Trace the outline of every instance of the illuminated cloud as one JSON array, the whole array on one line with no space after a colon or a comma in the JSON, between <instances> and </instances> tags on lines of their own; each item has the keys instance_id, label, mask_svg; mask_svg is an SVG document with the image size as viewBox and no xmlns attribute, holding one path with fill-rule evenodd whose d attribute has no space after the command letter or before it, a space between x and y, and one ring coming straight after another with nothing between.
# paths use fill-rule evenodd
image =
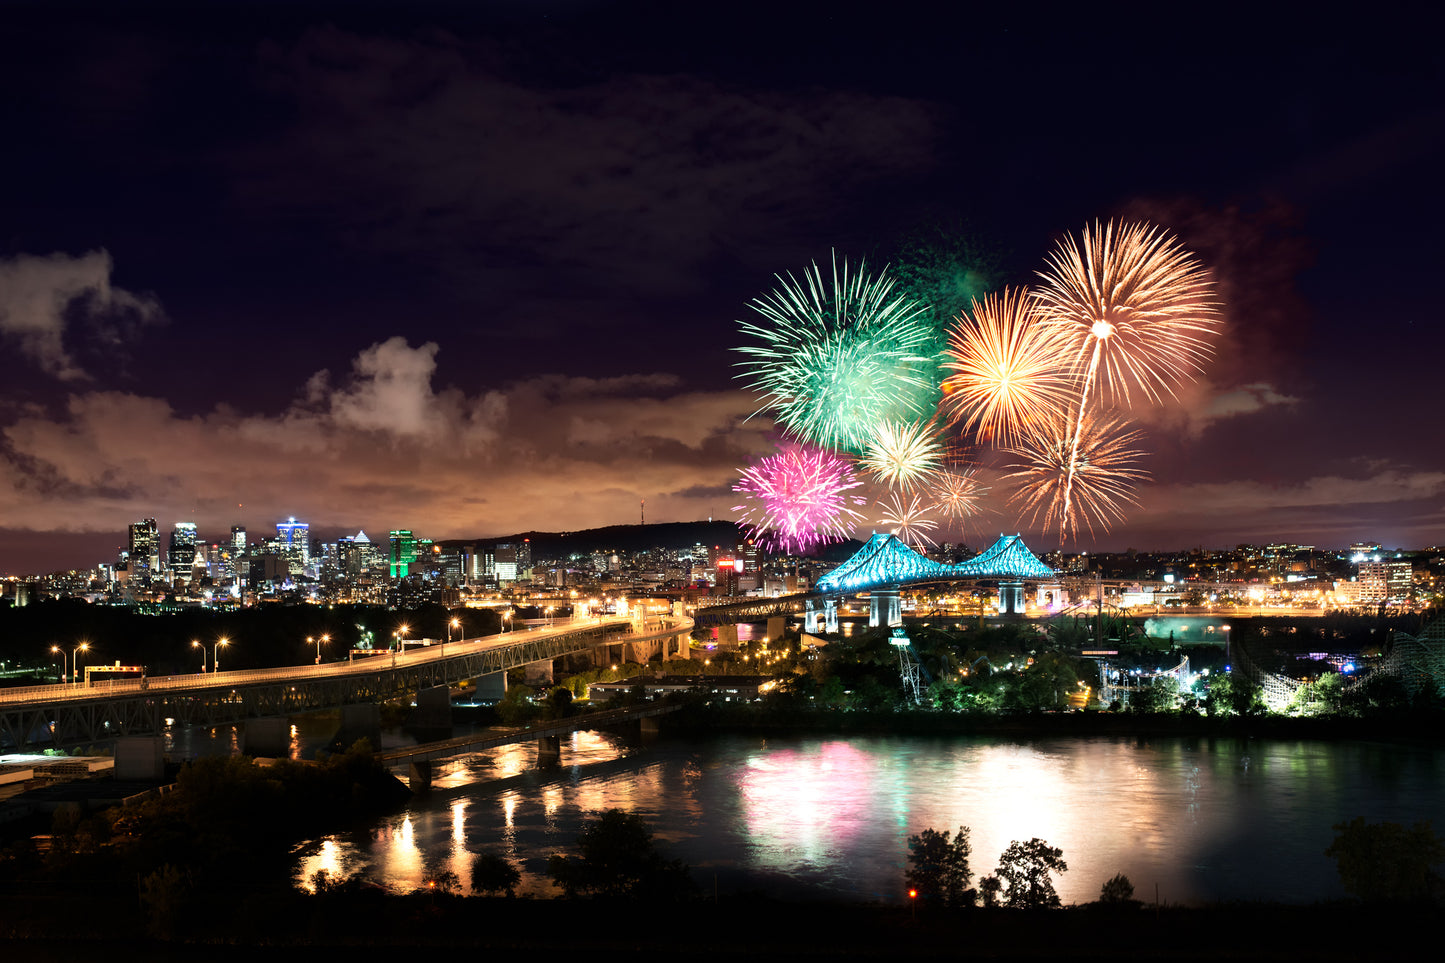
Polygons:
<instances>
[{"instance_id":1,"label":"illuminated cloud","mask_svg":"<svg viewBox=\"0 0 1445 963\"><path fill-rule=\"evenodd\" d=\"M129 328L162 320L160 304L151 297L132 294L111 284L112 260L107 250L96 250L75 258L59 252L44 256L22 255L0 260L0 335L18 347L20 353L47 373L61 380L74 381L88 377L65 344L68 329L80 327L84 336L104 349L120 342Z\"/></svg>"},{"instance_id":2,"label":"illuminated cloud","mask_svg":"<svg viewBox=\"0 0 1445 963\"><path fill-rule=\"evenodd\" d=\"M326 371L311 379L294 404L277 416L243 413L227 406L186 418L161 399L108 390L72 394L62 413L27 411L4 430L0 474L0 529L120 532L136 518L194 519L211 538L239 522L262 531L289 514L306 519L318 530L412 528L435 538L498 535L526 529L569 530L634 521L639 500L647 498L650 521L685 520L729 514L727 485L738 465L766 447L770 423L746 420L753 400L743 391L689 391L671 374L597 379L544 376L473 396L432 386L437 344L414 346L394 337L360 352L349 375L334 386Z\"/></svg>"}]
</instances>

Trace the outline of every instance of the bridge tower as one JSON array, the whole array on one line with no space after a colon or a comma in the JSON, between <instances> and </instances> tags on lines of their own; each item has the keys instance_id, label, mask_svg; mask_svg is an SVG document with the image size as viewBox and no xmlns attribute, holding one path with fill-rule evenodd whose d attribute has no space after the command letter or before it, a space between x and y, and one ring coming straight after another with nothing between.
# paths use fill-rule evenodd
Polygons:
<instances>
[{"instance_id":1,"label":"bridge tower","mask_svg":"<svg viewBox=\"0 0 1445 963\"><path fill-rule=\"evenodd\" d=\"M1024 584L1020 581L999 582L1000 602L1000 615L1020 616L1025 615Z\"/></svg>"},{"instance_id":2,"label":"bridge tower","mask_svg":"<svg viewBox=\"0 0 1445 963\"><path fill-rule=\"evenodd\" d=\"M804 632L815 635L820 634L822 630L823 620L823 613L817 610L814 599L810 598L805 601Z\"/></svg>"},{"instance_id":3,"label":"bridge tower","mask_svg":"<svg viewBox=\"0 0 1445 963\"><path fill-rule=\"evenodd\" d=\"M829 598L825 600L825 613L824 620L826 633L839 633L838 606L838 599L834 598Z\"/></svg>"}]
</instances>

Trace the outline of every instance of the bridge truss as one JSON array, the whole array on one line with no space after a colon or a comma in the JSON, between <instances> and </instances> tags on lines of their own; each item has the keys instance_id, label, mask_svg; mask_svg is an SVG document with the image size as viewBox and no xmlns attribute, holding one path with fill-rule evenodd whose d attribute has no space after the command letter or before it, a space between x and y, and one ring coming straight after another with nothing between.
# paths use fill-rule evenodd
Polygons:
<instances>
[{"instance_id":1,"label":"bridge truss","mask_svg":"<svg viewBox=\"0 0 1445 963\"><path fill-rule=\"evenodd\" d=\"M255 719L388 700L428 688L451 684L605 645L644 641L689 632L692 623L686 620L645 633L631 632L628 621L596 623L571 630L555 631L512 641L483 640L453 643L445 656L426 650L370 657L358 662L129 681L99 689L59 686L34 687L44 693L0 693L0 750L13 752L98 743L124 736L160 734L167 725L223 726Z\"/></svg>"}]
</instances>

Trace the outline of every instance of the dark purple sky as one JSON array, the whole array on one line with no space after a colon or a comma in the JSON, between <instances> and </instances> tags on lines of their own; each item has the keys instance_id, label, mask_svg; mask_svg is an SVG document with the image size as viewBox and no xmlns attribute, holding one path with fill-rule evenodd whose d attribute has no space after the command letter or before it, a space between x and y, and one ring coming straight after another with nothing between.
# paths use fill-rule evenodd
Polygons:
<instances>
[{"instance_id":1,"label":"dark purple sky","mask_svg":"<svg viewBox=\"0 0 1445 963\"><path fill-rule=\"evenodd\" d=\"M0 572L82 566L110 557L133 519L194 520L213 539L238 522L259 533L292 514L324 533L408 527L436 538L582 528L634 520L644 497L650 521L731 516L736 471L770 448L770 427L732 377L747 301L829 252L887 262L906 238L942 226L997 261L1000 282L1027 283L1057 239L1100 217L1148 217L1175 231L1219 276L1228 323L1216 360L1180 404L1136 413L1148 432L1150 480L1127 521L1082 547L1147 549L1282 540L1333 546L1364 538L1406 547L1441 543L1445 463L1437 422L1441 319L1432 285L1439 271L1445 136L1441 50L1424 24L1238 19L1198 7L1195 20L1054 22L1037 7L946 17L904 4L852 18L837 7L519 1L499 4L6 4L0 75L0 347L6 360L0 410ZM1024 528L1000 497L973 535Z\"/></svg>"}]
</instances>

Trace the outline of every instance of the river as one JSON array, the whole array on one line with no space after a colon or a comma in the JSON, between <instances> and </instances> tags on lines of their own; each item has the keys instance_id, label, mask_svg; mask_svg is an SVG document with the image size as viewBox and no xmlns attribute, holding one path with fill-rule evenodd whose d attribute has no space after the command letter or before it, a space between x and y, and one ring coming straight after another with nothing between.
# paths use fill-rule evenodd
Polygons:
<instances>
[{"instance_id":1,"label":"river","mask_svg":"<svg viewBox=\"0 0 1445 963\"><path fill-rule=\"evenodd\" d=\"M1138 898L1190 904L1240 898L1298 903L1344 896L1332 862L1324 857L1334 824L1360 815L1371 821L1445 823L1445 753L1435 749L1368 743L1186 738L798 737L717 736L700 742L668 739L646 742L609 734L579 733L563 744L563 764L542 771L535 767L535 746L523 745L462 757L438 768L432 793L364 830L312 840L298 848L294 872L302 884L319 868L343 877L359 873L398 892L418 888L439 872L455 872L467 892L473 855L490 851L513 859L524 871L522 893L553 895L545 870L549 854L568 851L588 815L613 807L640 814L652 828L663 853L688 862L708 893L758 891L782 897L901 901L909 834L970 826L975 875L987 873L1009 841L1039 837L1062 849L1070 869L1056 884L1064 903L1093 901L1104 881L1120 871L1133 880Z\"/></svg>"}]
</instances>

